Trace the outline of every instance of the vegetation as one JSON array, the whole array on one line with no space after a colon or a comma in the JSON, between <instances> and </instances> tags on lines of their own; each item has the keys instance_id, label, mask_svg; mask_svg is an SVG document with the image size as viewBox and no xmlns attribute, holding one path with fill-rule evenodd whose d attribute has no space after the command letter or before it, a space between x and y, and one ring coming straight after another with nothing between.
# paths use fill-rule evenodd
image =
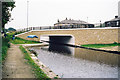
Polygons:
<instances>
[{"instance_id":1,"label":"vegetation","mask_svg":"<svg viewBox=\"0 0 120 80\"><path fill-rule=\"evenodd\" d=\"M120 43L117 43L115 42L111 44L94 44L82 45L80 46L92 48L96 48L109 47L116 46L120 46Z\"/></svg>"},{"instance_id":2,"label":"vegetation","mask_svg":"<svg viewBox=\"0 0 120 80\"><path fill-rule=\"evenodd\" d=\"M17 32L11 32L13 33L8 33L5 39L5 37L2 38L2 61L4 61L7 54L7 51L10 46L10 45L9 41L10 42L14 44L24 44L27 43L25 44L31 43L29 44L34 43L40 43L36 41L31 41L22 39L17 37L16 38L15 40L12 40L12 36L16 34L20 34L22 32L15 33ZM48 77L39 67L32 59L29 54L30 53L26 53L28 52L21 46L20 47L21 51L24 53L24 57L27 61L28 63L32 68L35 74L36 78L40 79L49 80L51 79L49 78Z\"/></svg>"},{"instance_id":3,"label":"vegetation","mask_svg":"<svg viewBox=\"0 0 120 80\"><path fill-rule=\"evenodd\" d=\"M15 40L12 40L13 35L16 35L24 32L10 32L12 33L8 33L7 36L10 40L11 43L16 44L27 44L40 43L39 41L35 41L27 40L17 37L15 37Z\"/></svg>"},{"instance_id":4,"label":"vegetation","mask_svg":"<svg viewBox=\"0 0 120 80\"><path fill-rule=\"evenodd\" d=\"M37 41L26 40L18 37L16 37L15 40L11 40L10 42L14 44L30 44L37 43L41 43Z\"/></svg>"},{"instance_id":5,"label":"vegetation","mask_svg":"<svg viewBox=\"0 0 120 80\"><path fill-rule=\"evenodd\" d=\"M11 14L10 11L12 11L15 6L15 2L2 2L2 29L3 29L3 32L7 31L4 28L6 23L9 21L10 21ZM10 41L10 37L4 38L4 37L2 38L2 61L4 61L7 54L7 50L8 50L8 48L10 47L10 44L9 41ZM0 57L1 58L1 56ZM4 31L5 30L5 31Z\"/></svg>"},{"instance_id":6,"label":"vegetation","mask_svg":"<svg viewBox=\"0 0 120 80\"><path fill-rule=\"evenodd\" d=\"M11 39L8 38L2 38L2 61L4 61L7 54L7 51L10 46L9 40Z\"/></svg>"},{"instance_id":7,"label":"vegetation","mask_svg":"<svg viewBox=\"0 0 120 80\"><path fill-rule=\"evenodd\" d=\"M17 32L14 32L15 35L20 34L25 32L27 31L21 31Z\"/></svg>"},{"instance_id":8,"label":"vegetation","mask_svg":"<svg viewBox=\"0 0 120 80\"><path fill-rule=\"evenodd\" d=\"M19 47L24 54L24 57L27 61L29 65L31 65L32 68L35 74L36 78L48 80L50 80L48 77L39 67L32 59L27 51L21 46Z\"/></svg>"},{"instance_id":9,"label":"vegetation","mask_svg":"<svg viewBox=\"0 0 120 80\"><path fill-rule=\"evenodd\" d=\"M2 61L4 61L6 57L8 48L10 47L10 43L9 43L12 38L12 35L15 33L10 33L8 34L7 34L6 38L4 37L2 37Z\"/></svg>"},{"instance_id":10,"label":"vegetation","mask_svg":"<svg viewBox=\"0 0 120 80\"><path fill-rule=\"evenodd\" d=\"M8 33L5 39L5 37L2 38L2 61L4 61L7 54L7 51L10 46L10 45L9 41L10 42L14 44L27 44L36 43L40 43L36 41L31 41L22 39L17 37L16 38L15 40L12 40L12 37L13 35L23 33L21 32L10 32L12 33Z\"/></svg>"},{"instance_id":11,"label":"vegetation","mask_svg":"<svg viewBox=\"0 0 120 80\"><path fill-rule=\"evenodd\" d=\"M6 29L9 31L16 31L16 29L9 27L11 28Z\"/></svg>"},{"instance_id":12,"label":"vegetation","mask_svg":"<svg viewBox=\"0 0 120 80\"><path fill-rule=\"evenodd\" d=\"M2 28L4 29L5 24L9 21L10 21L11 14L10 11L12 11L15 6L15 2L14 1L12 2L2 2Z\"/></svg>"}]
</instances>

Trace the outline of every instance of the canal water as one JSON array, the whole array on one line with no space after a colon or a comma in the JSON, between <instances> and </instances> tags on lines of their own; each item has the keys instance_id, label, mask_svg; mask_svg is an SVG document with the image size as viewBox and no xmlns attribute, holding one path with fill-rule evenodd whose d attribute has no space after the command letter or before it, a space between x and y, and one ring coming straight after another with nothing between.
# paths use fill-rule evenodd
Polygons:
<instances>
[{"instance_id":1,"label":"canal water","mask_svg":"<svg viewBox=\"0 0 120 80\"><path fill-rule=\"evenodd\" d=\"M36 47L34 47L28 49L36 51L38 55L38 59L44 63L47 66L56 74L60 76L62 78L118 78L118 54L106 53L108 52L95 51L81 48L77 48L71 47L60 45L54 45L50 46Z\"/></svg>"}]
</instances>

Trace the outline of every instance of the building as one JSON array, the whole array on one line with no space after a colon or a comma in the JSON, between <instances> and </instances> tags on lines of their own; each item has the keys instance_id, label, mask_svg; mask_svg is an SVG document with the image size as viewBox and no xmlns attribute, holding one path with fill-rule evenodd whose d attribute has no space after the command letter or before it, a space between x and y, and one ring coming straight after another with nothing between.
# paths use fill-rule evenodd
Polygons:
<instances>
[{"instance_id":1,"label":"building","mask_svg":"<svg viewBox=\"0 0 120 80\"><path fill-rule=\"evenodd\" d=\"M118 16L115 16L115 18L109 21L106 21L105 23L105 27L120 27L120 0L118 3Z\"/></svg>"},{"instance_id":2,"label":"building","mask_svg":"<svg viewBox=\"0 0 120 80\"><path fill-rule=\"evenodd\" d=\"M120 27L120 17L116 16L115 17L115 18L109 21L106 21L105 23L105 27Z\"/></svg>"},{"instance_id":3,"label":"building","mask_svg":"<svg viewBox=\"0 0 120 80\"><path fill-rule=\"evenodd\" d=\"M57 20L59 21L55 24L54 25L55 30L56 28L60 29L73 28L93 28L94 26L94 24L91 24L84 21L78 20L69 19L65 18L67 19L61 21Z\"/></svg>"}]
</instances>

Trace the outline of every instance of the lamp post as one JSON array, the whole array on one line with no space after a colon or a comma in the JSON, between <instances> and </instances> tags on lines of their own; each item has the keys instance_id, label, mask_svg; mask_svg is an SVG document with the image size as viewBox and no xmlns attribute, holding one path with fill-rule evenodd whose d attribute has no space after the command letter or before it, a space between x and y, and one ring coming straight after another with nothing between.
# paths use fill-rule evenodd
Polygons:
<instances>
[{"instance_id":1,"label":"lamp post","mask_svg":"<svg viewBox=\"0 0 120 80\"><path fill-rule=\"evenodd\" d=\"M29 5L29 1L27 1L27 32L28 30L28 20L29 12L28 14Z\"/></svg>"},{"instance_id":2,"label":"lamp post","mask_svg":"<svg viewBox=\"0 0 120 80\"><path fill-rule=\"evenodd\" d=\"M87 24L88 22L88 16L87 18Z\"/></svg>"}]
</instances>

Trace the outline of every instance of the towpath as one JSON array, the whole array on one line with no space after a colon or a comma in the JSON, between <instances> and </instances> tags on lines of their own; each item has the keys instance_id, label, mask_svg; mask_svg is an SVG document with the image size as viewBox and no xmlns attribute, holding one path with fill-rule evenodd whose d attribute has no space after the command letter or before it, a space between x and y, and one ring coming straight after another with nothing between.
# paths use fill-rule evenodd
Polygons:
<instances>
[{"instance_id":1,"label":"towpath","mask_svg":"<svg viewBox=\"0 0 120 80\"><path fill-rule=\"evenodd\" d=\"M2 76L4 78L35 78L34 74L31 68L31 67L24 58L24 55L19 48L19 45L10 44L12 45L11 46L8 50L6 59L3 65L3 69L2 73L3 71Z\"/></svg>"}]
</instances>

